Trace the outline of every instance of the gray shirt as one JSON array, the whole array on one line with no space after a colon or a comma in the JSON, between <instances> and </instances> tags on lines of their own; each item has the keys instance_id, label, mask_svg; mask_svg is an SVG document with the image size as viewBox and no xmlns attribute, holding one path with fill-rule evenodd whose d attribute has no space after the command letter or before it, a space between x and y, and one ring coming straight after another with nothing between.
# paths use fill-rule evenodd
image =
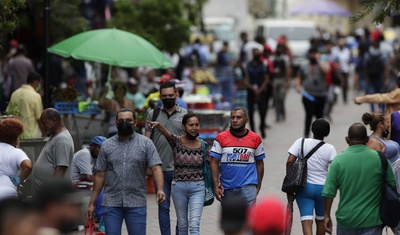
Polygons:
<instances>
[{"instance_id":1,"label":"gray shirt","mask_svg":"<svg viewBox=\"0 0 400 235\"><path fill-rule=\"evenodd\" d=\"M177 136L181 136L185 134L185 133L182 127L182 119L185 114L187 114L187 110L178 105L175 111L170 115L165 111L163 105L156 120L158 122L162 125L173 134ZM152 139L155 145L163 163L162 168L163 171L174 171L174 158L173 151L165 137L155 128ZM147 116L147 122L152 120L154 110L151 110ZM153 131L146 124L146 131Z\"/></svg>"},{"instance_id":2,"label":"gray shirt","mask_svg":"<svg viewBox=\"0 0 400 235\"><path fill-rule=\"evenodd\" d=\"M325 75L320 68L319 65L312 65L309 63L304 63L300 68L300 76L302 80L302 84L304 88L304 90L313 96L319 97L323 97L326 96L327 92L326 83L326 77Z\"/></svg>"},{"instance_id":3,"label":"gray shirt","mask_svg":"<svg viewBox=\"0 0 400 235\"><path fill-rule=\"evenodd\" d=\"M105 172L104 191L102 202L102 206L119 207L142 207L146 206L146 170L162 163L155 147L150 139L142 135L135 133L132 137L125 141L120 140L119 136L115 135L107 140L103 143L97 160L94 169L96 171Z\"/></svg>"},{"instance_id":4,"label":"gray shirt","mask_svg":"<svg viewBox=\"0 0 400 235\"><path fill-rule=\"evenodd\" d=\"M37 194L37 189L45 182L54 178L55 167L61 166L68 167L63 178L71 180L71 166L74 153L74 145L72 137L67 129L60 133L56 135L51 137L47 142L43 148L37 160L34 165L32 173L32 191L33 195Z\"/></svg>"},{"instance_id":5,"label":"gray shirt","mask_svg":"<svg viewBox=\"0 0 400 235\"><path fill-rule=\"evenodd\" d=\"M88 148L84 148L75 153L73 157L71 171L72 182L74 183L78 183L80 181L81 175L93 175L93 166L95 162L95 158L92 157Z\"/></svg>"}]
</instances>

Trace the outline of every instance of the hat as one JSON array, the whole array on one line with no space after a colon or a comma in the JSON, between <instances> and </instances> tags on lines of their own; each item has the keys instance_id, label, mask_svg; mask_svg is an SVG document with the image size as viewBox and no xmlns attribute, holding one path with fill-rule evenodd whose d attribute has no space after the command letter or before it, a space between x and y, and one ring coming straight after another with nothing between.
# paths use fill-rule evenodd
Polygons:
<instances>
[{"instance_id":1,"label":"hat","mask_svg":"<svg viewBox=\"0 0 400 235\"><path fill-rule=\"evenodd\" d=\"M221 204L222 207L221 212L221 217L220 224L221 228L224 232L231 233L235 233L240 231L244 226L246 222L246 218L248 206L246 202L243 198L238 197L234 196L236 197L230 197L224 198L224 199Z\"/></svg>"},{"instance_id":2,"label":"hat","mask_svg":"<svg viewBox=\"0 0 400 235\"><path fill-rule=\"evenodd\" d=\"M103 145L101 144L108 138L106 138L102 136L97 136L93 138L90 144L94 144L99 146Z\"/></svg>"},{"instance_id":3,"label":"hat","mask_svg":"<svg viewBox=\"0 0 400 235\"><path fill-rule=\"evenodd\" d=\"M17 40L13 39L14 40L10 40L9 45L12 47L17 47L19 44Z\"/></svg>"},{"instance_id":4,"label":"hat","mask_svg":"<svg viewBox=\"0 0 400 235\"><path fill-rule=\"evenodd\" d=\"M269 196L254 204L249 210L249 216L248 214L249 225L254 232L261 233L265 233L271 231L275 232L279 234L285 232L285 209L283 203L277 198L273 196Z\"/></svg>"},{"instance_id":5,"label":"hat","mask_svg":"<svg viewBox=\"0 0 400 235\"><path fill-rule=\"evenodd\" d=\"M158 83L162 83L170 81L173 79L171 75L169 74L163 74L160 78L160 82Z\"/></svg>"}]
</instances>

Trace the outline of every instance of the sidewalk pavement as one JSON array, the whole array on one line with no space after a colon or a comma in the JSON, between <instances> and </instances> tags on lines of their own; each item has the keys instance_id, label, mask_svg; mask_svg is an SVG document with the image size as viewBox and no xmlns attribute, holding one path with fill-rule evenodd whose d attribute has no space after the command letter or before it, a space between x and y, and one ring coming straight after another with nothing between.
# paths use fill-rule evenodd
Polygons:
<instances>
[{"instance_id":1,"label":"sidewalk pavement","mask_svg":"<svg viewBox=\"0 0 400 235\"><path fill-rule=\"evenodd\" d=\"M275 123L275 111L271 107L268 112L267 123L270 127L267 131L267 137L264 141L265 152L267 157L264 161L265 167L265 171L262 188L258 196L260 198L272 194L276 195L286 203L286 195L281 192L281 185L285 172L285 166L288 155L287 150L296 139L302 137L304 125L304 112L300 94L294 90L290 90L287 95L286 104L286 121ZM369 111L369 105L355 105L352 101L355 95L354 92L349 91L349 104L343 104L340 98L334 109L332 115L331 130L330 135L324 140L335 146L338 154L348 147L345 139L349 126L356 122L361 122L361 117L363 113ZM219 227L220 202L216 201L212 205L204 208L201 221L201 234L209 234L218 235L223 234ZM160 234L158 223L157 207L154 194L147 194L147 213L147 234L152 235ZM294 208L292 234L297 235L302 234L300 218L296 202ZM171 204L171 220L172 234L175 234L176 217L174 208ZM334 229L334 234L336 234L336 220L334 214L337 208L338 198L335 198L332 210L332 214ZM83 232L72 232L71 235L83 235ZM128 234L125 227L122 234ZM393 234L390 230L388 234Z\"/></svg>"}]
</instances>

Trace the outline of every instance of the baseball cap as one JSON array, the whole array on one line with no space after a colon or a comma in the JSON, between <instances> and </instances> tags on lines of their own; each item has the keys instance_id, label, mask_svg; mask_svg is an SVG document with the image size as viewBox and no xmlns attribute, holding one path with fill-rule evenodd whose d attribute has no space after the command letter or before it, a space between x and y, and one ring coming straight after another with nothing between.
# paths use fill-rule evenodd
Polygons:
<instances>
[{"instance_id":1,"label":"baseball cap","mask_svg":"<svg viewBox=\"0 0 400 235\"><path fill-rule=\"evenodd\" d=\"M248 218L249 220L249 225L254 232L259 233L273 232L277 234L282 234L285 230L285 208L282 202L277 197L273 196L268 196L255 203L249 210Z\"/></svg>"},{"instance_id":2,"label":"baseball cap","mask_svg":"<svg viewBox=\"0 0 400 235\"><path fill-rule=\"evenodd\" d=\"M247 219L246 220L248 206L245 200L240 197L235 196L233 197L228 197L223 199L221 205L222 206L221 213L221 217L220 224L221 228L224 232L231 233L239 232L243 228L246 223Z\"/></svg>"},{"instance_id":3,"label":"baseball cap","mask_svg":"<svg viewBox=\"0 0 400 235\"><path fill-rule=\"evenodd\" d=\"M160 79L160 82L158 83L162 83L167 82L172 80L172 76L169 74L163 74Z\"/></svg>"},{"instance_id":4,"label":"baseball cap","mask_svg":"<svg viewBox=\"0 0 400 235\"><path fill-rule=\"evenodd\" d=\"M90 144L94 144L99 146L103 145L101 144L108 138L101 136L97 136L93 138Z\"/></svg>"}]
</instances>

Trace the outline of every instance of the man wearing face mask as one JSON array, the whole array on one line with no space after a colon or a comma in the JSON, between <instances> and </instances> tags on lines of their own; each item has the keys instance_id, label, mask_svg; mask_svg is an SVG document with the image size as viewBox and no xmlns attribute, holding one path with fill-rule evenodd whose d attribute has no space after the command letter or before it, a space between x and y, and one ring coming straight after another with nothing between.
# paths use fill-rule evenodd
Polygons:
<instances>
[{"instance_id":1,"label":"man wearing face mask","mask_svg":"<svg viewBox=\"0 0 400 235\"><path fill-rule=\"evenodd\" d=\"M326 74L330 72L330 68L329 64L319 58L320 56L317 48L311 48L308 52L308 63L304 63L300 68L299 72L296 77L296 90L304 95L303 96L302 100L304 107L306 116L305 121L304 137L308 137L310 133L310 129L313 117L315 116L316 119L324 117L323 116L324 107L327 93L326 80Z\"/></svg>"},{"instance_id":2,"label":"man wearing face mask","mask_svg":"<svg viewBox=\"0 0 400 235\"><path fill-rule=\"evenodd\" d=\"M27 83L23 85L12 93L11 98L6 109L6 113L12 110L18 110L20 113L20 119L24 126L24 134L25 138L36 138L40 136L45 136L45 132L40 124L40 116L43 110L41 97L39 93L40 89L41 77L38 73L32 72L28 74Z\"/></svg>"},{"instance_id":3,"label":"man wearing face mask","mask_svg":"<svg viewBox=\"0 0 400 235\"><path fill-rule=\"evenodd\" d=\"M187 110L176 104L176 100L179 96L174 83L168 81L160 84L160 98L163 104L160 109L154 109L149 112L147 116L147 123L145 131L145 136L149 137L155 145L162 162L162 169L164 180L164 186L163 190L166 196L166 202L158 204L158 211L160 231L162 235L171 235L170 216L170 206L171 186L173 178L174 168L174 162L173 151L165 137L157 129L153 129L149 126L149 122L158 122L174 135L179 136L185 135L185 132L182 127L182 119L185 114L187 114ZM157 191L161 189L158 186Z\"/></svg>"},{"instance_id":4,"label":"man wearing face mask","mask_svg":"<svg viewBox=\"0 0 400 235\"><path fill-rule=\"evenodd\" d=\"M146 234L146 216L147 212L146 193L146 172L147 168L151 169L157 187L161 189L157 191L156 202L161 203L165 201L165 195L163 191L163 180L161 166L162 163L154 145L148 138L134 132L137 122L135 114L132 110L124 108L117 112L116 122L118 133L103 142L94 169L96 172L93 190L90 200L89 206L86 213L88 218L92 218L95 209L95 205L101 190L104 186L104 191L102 199L102 215L104 219L105 233L111 235L121 234L121 227L124 219L129 234Z\"/></svg>"},{"instance_id":5,"label":"man wearing face mask","mask_svg":"<svg viewBox=\"0 0 400 235\"><path fill-rule=\"evenodd\" d=\"M258 49L253 49L253 59L247 64L247 68L246 70L248 79L247 88L248 93L247 98L248 109L250 120L250 126L253 131L255 131L254 120L254 113L255 109L254 105L257 104L260 117L260 131L262 138L266 138L265 130L266 126L265 121L268 106L267 97L267 91L266 89L269 82L270 82L268 72L268 65L261 58L261 51Z\"/></svg>"},{"instance_id":6,"label":"man wearing face mask","mask_svg":"<svg viewBox=\"0 0 400 235\"><path fill-rule=\"evenodd\" d=\"M252 204L260 190L264 172L264 165L263 160L265 156L262 140L259 135L252 131L247 129L246 124L250 120L245 109L239 107L231 110L230 121L230 129L223 132L219 133L214 141L213 146L210 152L210 156L212 157L211 166L214 188L214 193L217 200L222 201L226 197L231 197L238 196L244 199L248 205Z\"/></svg>"}]
</instances>

